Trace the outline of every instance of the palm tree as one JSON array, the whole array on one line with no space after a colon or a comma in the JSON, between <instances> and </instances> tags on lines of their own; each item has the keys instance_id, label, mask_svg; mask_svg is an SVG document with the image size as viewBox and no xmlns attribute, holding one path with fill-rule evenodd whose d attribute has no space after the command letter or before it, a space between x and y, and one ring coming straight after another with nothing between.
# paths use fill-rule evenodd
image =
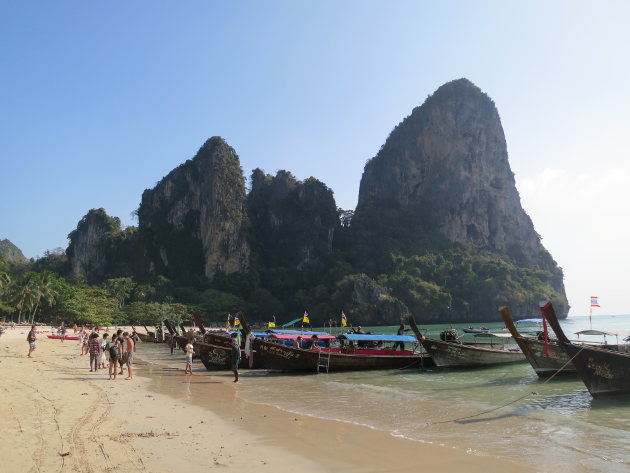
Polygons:
<instances>
[{"instance_id":1,"label":"palm tree","mask_svg":"<svg viewBox=\"0 0 630 473\"><path fill-rule=\"evenodd\" d=\"M47 271L42 273L37 274L33 277L34 287L32 293L33 294L34 308L31 314L31 318L30 323L34 322L35 315L38 309L42 305L53 306L56 302L57 292L54 288L50 272Z\"/></svg>"}]
</instances>

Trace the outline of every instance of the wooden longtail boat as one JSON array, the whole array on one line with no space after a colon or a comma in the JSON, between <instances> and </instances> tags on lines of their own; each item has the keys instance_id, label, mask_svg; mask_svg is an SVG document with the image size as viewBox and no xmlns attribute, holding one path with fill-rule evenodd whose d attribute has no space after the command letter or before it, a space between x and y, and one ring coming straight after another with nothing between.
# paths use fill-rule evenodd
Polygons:
<instances>
[{"instance_id":1,"label":"wooden longtail boat","mask_svg":"<svg viewBox=\"0 0 630 473\"><path fill-rule=\"evenodd\" d=\"M534 370L539 377L548 377L555 373L562 374L576 375L576 371L568 356L559 344L555 341L548 341L546 347L544 340L539 340L535 338L523 336L518 330L512 319L507 307L501 307L499 311L504 321L505 325L510 332Z\"/></svg>"},{"instance_id":2,"label":"wooden longtail boat","mask_svg":"<svg viewBox=\"0 0 630 473\"><path fill-rule=\"evenodd\" d=\"M482 343L460 342L455 332L451 338L445 335L444 340L428 339L421 334L412 315L408 317L408 322L419 341L438 367L478 367L482 366L525 361L525 356L518 345L502 343ZM503 338L508 334L497 334L483 333L478 335L499 338Z\"/></svg>"},{"instance_id":3,"label":"wooden longtail boat","mask_svg":"<svg viewBox=\"0 0 630 473\"><path fill-rule=\"evenodd\" d=\"M195 350L207 370L227 369L231 369L231 356L232 342L230 334L227 331L223 332L210 332L206 331L198 313L193 313L193 317L197 325L203 333L203 338L197 339L194 344ZM239 312L237 316L241 325L243 334L241 348L244 351L247 336L251 331L243 313ZM242 356L239 364L239 368L257 368L259 366L251 362L249 358Z\"/></svg>"},{"instance_id":4,"label":"wooden longtail boat","mask_svg":"<svg viewBox=\"0 0 630 473\"><path fill-rule=\"evenodd\" d=\"M571 360L578 374L593 397L599 397L611 395L630 393L630 354L626 351L615 351L620 349L624 350L628 347L624 345L618 347L613 345L609 348L604 348L604 345L594 346L583 344L575 344L568 339L561 328L551 301L545 303L541 303L542 311L544 315L556 334L559 344Z\"/></svg>"},{"instance_id":5,"label":"wooden longtail boat","mask_svg":"<svg viewBox=\"0 0 630 473\"><path fill-rule=\"evenodd\" d=\"M318 372L323 370L327 372L390 369L419 368L423 366L434 366L426 353L420 353L409 350L401 350L370 348L364 348L334 347L326 346L315 349L296 348L284 344L282 341L296 339L298 334L280 334L270 335L267 340L258 338L254 340L255 357L265 369L284 371L303 371ZM394 342L416 343L414 337L400 335L371 335L347 334L341 337L346 340L359 343ZM318 336L318 340L326 342L337 338L331 335L323 334ZM307 341L310 334L306 333L304 337Z\"/></svg>"}]
</instances>

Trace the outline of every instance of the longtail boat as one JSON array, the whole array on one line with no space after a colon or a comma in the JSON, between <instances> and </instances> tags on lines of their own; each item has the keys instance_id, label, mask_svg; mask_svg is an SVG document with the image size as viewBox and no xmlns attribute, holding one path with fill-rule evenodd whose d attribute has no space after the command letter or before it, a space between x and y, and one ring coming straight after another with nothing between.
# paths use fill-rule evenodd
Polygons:
<instances>
[{"instance_id":1,"label":"longtail boat","mask_svg":"<svg viewBox=\"0 0 630 473\"><path fill-rule=\"evenodd\" d=\"M296 371L325 372L417 368L433 365L426 353L422 353L412 350L398 350L381 348L378 342L385 343L389 342L398 343L417 343L414 337L401 335L344 334L339 337L344 342L343 346L336 347L330 346L330 342L338 337L323 333L317 335L317 344L325 344L316 348L299 348L287 345L285 341L292 341L301 336L312 345L312 332L307 332L302 335L298 333L271 334L265 339L259 338L255 339L253 344L256 358L263 368L280 371ZM371 348L354 346L355 341L358 344L371 345Z\"/></svg>"},{"instance_id":2,"label":"longtail boat","mask_svg":"<svg viewBox=\"0 0 630 473\"><path fill-rule=\"evenodd\" d=\"M196 340L194 344L195 350L207 370L226 369L231 369L231 358L232 342L230 333L226 331L218 332L214 332L206 331L204 326L198 313L193 313L193 317L197 325L203 333L203 337ZM238 317L244 336L242 337L241 350L246 350L246 340L251 331L243 313L239 312L234 318ZM239 364L239 368L256 368L260 366L254 364L250 358L251 354L247 354L250 356L242 356Z\"/></svg>"},{"instance_id":3,"label":"longtail boat","mask_svg":"<svg viewBox=\"0 0 630 473\"><path fill-rule=\"evenodd\" d=\"M552 305L551 301L541 304L543 314L556 334L559 344L571 360L578 374L593 397L599 397L620 394L630 394L630 354L627 345L616 346L577 344L570 341L563 332Z\"/></svg>"},{"instance_id":4,"label":"longtail boat","mask_svg":"<svg viewBox=\"0 0 630 473\"><path fill-rule=\"evenodd\" d=\"M576 371L568 356L559 344L554 340L549 340L548 336L546 342L543 334L542 339L527 337L521 334L514 323L507 307L501 307L499 311L504 321L506 327L510 332L534 370L539 377L547 377L556 373L561 374L565 374L576 375Z\"/></svg>"},{"instance_id":5,"label":"longtail boat","mask_svg":"<svg viewBox=\"0 0 630 473\"><path fill-rule=\"evenodd\" d=\"M441 340L430 339L422 335L415 322L414 316L408 316L408 322L417 338L438 367L476 367L525 361L525 356L518 345L506 343L501 341L485 343L481 342L463 342L459 339L455 330L448 330L441 333ZM506 334L480 333L475 335L503 340L512 336Z\"/></svg>"}]
</instances>

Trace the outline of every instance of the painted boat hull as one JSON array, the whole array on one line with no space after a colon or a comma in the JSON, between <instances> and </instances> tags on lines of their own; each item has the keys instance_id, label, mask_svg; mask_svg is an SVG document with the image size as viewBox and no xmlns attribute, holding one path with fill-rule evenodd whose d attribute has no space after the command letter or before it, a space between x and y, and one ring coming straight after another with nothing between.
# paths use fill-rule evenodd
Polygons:
<instances>
[{"instance_id":1,"label":"painted boat hull","mask_svg":"<svg viewBox=\"0 0 630 473\"><path fill-rule=\"evenodd\" d=\"M227 370L231 369L231 356L232 342L231 338L226 335L211 333L205 333L203 341L199 340L194 343L195 348L195 352L198 352L199 357L207 370ZM251 363L249 359L242 356L239 365L239 369L246 368L260 368L261 366L257 361L255 355Z\"/></svg>"},{"instance_id":2,"label":"painted boat hull","mask_svg":"<svg viewBox=\"0 0 630 473\"><path fill-rule=\"evenodd\" d=\"M78 337L76 336L66 336L65 335L64 340L78 340ZM52 339L56 339L58 340L62 338L58 335L47 335L47 338Z\"/></svg>"},{"instance_id":3,"label":"painted boat hull","mask_svg":"<svg viewBox=\"0 0 630 473\"><path fill-rule=\"evenodd\" d=\"M510 350L499 348L500 344L494 344L494 348L487 344L465 344L429 339L423 339L422 345L438 367L475 367L508 363L522 362L526 361L525 356L521 350Z\"/></svg>"},{"instance_id":4,"label":"painted boat hull","mask_svg":"<svg viewBox=\"0 0 630 473\"><path fill-rule=\"evenodd\" d=\"M295 348L277 343L256 339L254 343L255 357L264 369L279 371L294 371L317 372L319 354L318 350L308 350ZM395 355L351 354L332 352L330 356L329 372L346 371L373 370L415 368L434 366L430 358L425 354Z\"/></svg>"},{"instance_id":5,"label":"painted boat hull","mask_svg":"<svg viewBox=\"0 0 630 473\"><path fill-rule=\"evenodd\" d=\"M549 356L546 355L545 344L543 341L523 336L516 327L507 308L502 307L499 311L509 331L523 352L527 360L539 377L548 377L555 374L570 375L577 375L576 370L570 359L561 346L554 342L548 342L549 352Z\"/></svg>"},{"instance_id":6,"label":"painted boat hull","mask_svg":"<svg viewBox=\"0 0 630 473\"><path fill-rule=\"evenodd\" d=\"M622 394L630 394L630 353L626 351L629 347L625 345L619 346L612 346L608 349L601 347L574 344L565 336L550 301L542 307L543 313L556 334L559 344L572 361L578 374L593 397L601 397Z\"/></svg>"}]
</instances>

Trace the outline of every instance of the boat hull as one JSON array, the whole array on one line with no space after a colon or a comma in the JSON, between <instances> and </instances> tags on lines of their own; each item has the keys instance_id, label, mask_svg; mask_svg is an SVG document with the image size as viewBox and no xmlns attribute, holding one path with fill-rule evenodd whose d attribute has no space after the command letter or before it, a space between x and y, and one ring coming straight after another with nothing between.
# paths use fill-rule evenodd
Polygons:
<instances>
[{"instance_id":1,"label":"boat hull","mask_svg":"<svg viewBox=\"0 0 630 473\"><path fill-rule=\"evenodd\" d=\"M76 336L66 336L65 335L64 340L78 340L78 337ZM52 339L56 339L58 340L62 338L58 335L47 335L47 338Z\"/></svg>"},{"instance_id":2,"label":"boat hull","mask_svg":"<svg viewBox=\"0 0 630 473\"><path fill-rule=\"evenodd\" d=\"M207 370L220 370L231 369L231 356L232 342L231 338L225 335L206 333L204 337L203 341L195 341L194 345L200 359ZM239 368L261 368L260 364L256 362L255 355L252 361L248 358L242 357L239 363Z\"/></svg>"},{"instance_id":3,"label":"boat hull","mask_svg":"<svg viewBox=\"0 0 630 473\"><path fill-rule=\"evenodd\" d=\"M422 345L438 367L474 367L526 361L525 356L521 350L503 349L503 345L494 344L494 348L487 344L478 344L472 345L429 339L423 339Z\"/></svg>"},{"instance_id":4,"label":"boat hull","mask_svg":"<svg viewBox=\"0 0 630 473\"><path fill-rule=\"evenodd\" d=\"M331 352L328 372L370 370L416 368L434 366L431 359L425 354L414 354L407 352L398 355L350 354L338 352ZM263 368L276 371L293 371L318 372L319 350L305 350L258 339L254 341L255 358Z\"/></svg>"},{"instance_id":5,"label":"boat hull","mask_svg":"<svg viewBox=\"0 0 630 473\"><path fill-rule=\"evenodd\" d=\"M601 397L619 394L630 394L630 353L619 352L596 347L575 345L570 343L563 346L567 354L572 360L578 374L593 397Z\"/></svg>"}]
</instances>

